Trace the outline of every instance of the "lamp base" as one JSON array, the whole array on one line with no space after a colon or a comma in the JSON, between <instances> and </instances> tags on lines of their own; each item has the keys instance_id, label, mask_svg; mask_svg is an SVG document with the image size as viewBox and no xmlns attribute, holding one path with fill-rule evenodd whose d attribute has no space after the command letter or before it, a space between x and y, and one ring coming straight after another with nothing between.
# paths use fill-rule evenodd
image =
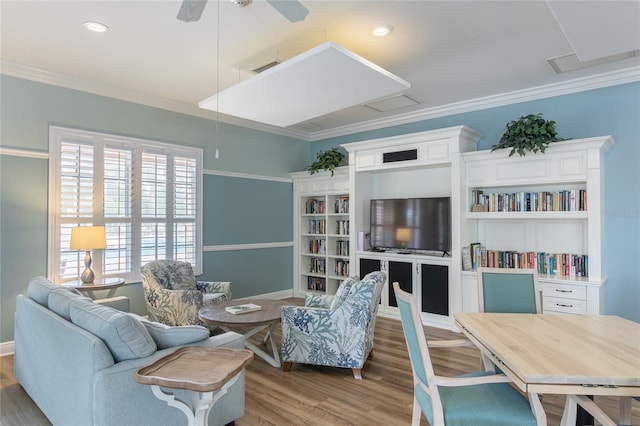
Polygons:
<instances>
[{"instance_id":1,"label":"lamp base","mask_svg":"<svg viewBox=\"0 0 640 426\"><path fill-rule=\"evenodd\" d=\"M91 260L90 250L86 250L84 261L85 265L85 268L83 272L80 277L81 281L85 284L89 284L94 282L95 275L91 268L92 258Z\"/></svg>"}]
</instances>

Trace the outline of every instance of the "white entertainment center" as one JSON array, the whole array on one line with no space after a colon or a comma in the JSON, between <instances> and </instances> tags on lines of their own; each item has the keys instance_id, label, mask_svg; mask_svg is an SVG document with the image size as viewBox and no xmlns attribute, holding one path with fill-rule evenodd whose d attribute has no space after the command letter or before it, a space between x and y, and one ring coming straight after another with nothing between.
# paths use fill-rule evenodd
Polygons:
<instances>
[{"instance_id":1,"label":"white entertainment center","mask_svg":"<svg viewBox=\"0 0 640 426\"><path fill-rule=\"evenodd\" d=\"M552 143L544 153L509 156L509 151L476 151L481 134L466 126L447 128L341 145L349 153L349 166L340 168L334 177L327 173L314 175L304 172L291 174L294 181L294 295L299 296L309 293L334 294L342 277L336 274L336 260L348 264L348 275L363 275L372 270L385 270L389 275L389 283L398 281L403 289L413 292L418 302L424 325L453 329L453 313L463 311L477 311L477 277L474 270L462 270L462 249L476 243L489 250L543 255L562 253L577 255L585 260L585 277L567 266L565 273L539 274L543 290L543 311L548 312L602 314L605 279L603 272L603 156L614 143L609 136ZM362 235L370 233L370 200L378 198L450 197L451 214L450 251L446 255L422 252L372 251L362 245ZM471 200L479 194L546 194L565 194L585 194L586 210L552 211L478 211ZM333 211L321 213L319 218L327 220L327 233L318 236L308 232L309 221L317 218L306 211L305 204L311 198L323 199L332 210L336 198L348 199L348 235L334 233L337 221L346 219ZM398 317L393 290L389 284L383 292L379 313L385 316ZM312 266L315 258L322 258L331 272L315 273ZM327 253L311 253L314 239L326 240ZM337 240L349 242L348 257L336 254ZM325 286L311 286L310 275L325 279Z\"/></svg>"}]
</instances>

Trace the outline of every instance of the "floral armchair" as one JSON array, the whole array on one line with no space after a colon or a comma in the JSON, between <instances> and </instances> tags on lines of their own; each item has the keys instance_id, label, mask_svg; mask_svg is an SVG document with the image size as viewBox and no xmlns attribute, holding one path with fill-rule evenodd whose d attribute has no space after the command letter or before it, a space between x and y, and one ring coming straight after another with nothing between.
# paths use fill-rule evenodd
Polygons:
<instances>
[{"instance_id":1,"label":"floral armchair","mask_svg":"<svg viewBox=\"0 0 640 426\"><path fill-rule=\"evenodd\" d=\"M304 307L294 306L286 306L282 308L282 351L283 369L288 372L294 362L318 365L351 368L355 379L361 379L361 371L366 360L372 354L375 323L382 289L386 279L386 273L379 271L368 274L361 280L356 277L349 278L342 283L334 296L306 296Z\"/></svg>"},{"instance_id":2,"label":"floral armchair","mask_svg":"<svg viewBox=\"0 0 640 426\"><path fill-rule=\"evenodd\" d=\"M198 311L204 306L216 304L231 300L231 282L217 282L197 281L191 265L185 262L170 260L159 260L145 264L141 269L143 287L149 320L172 326L189 325L198 325L207 326L198 318Z\"/></svg>"}]
</instances>

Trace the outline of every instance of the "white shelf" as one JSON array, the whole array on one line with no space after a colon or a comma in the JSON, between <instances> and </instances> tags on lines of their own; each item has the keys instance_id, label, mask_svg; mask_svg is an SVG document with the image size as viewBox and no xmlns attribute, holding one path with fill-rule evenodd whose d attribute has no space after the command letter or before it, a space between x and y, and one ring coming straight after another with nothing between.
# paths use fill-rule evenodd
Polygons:
<instances>
[{"instance_id":1,"label":"white shelf","mask_svg":"<svg viewBox=\"0 0 640 426\"><path fill-rule=\"evenodd\" d=\"M548 211L546 212L468 212L466 216L469 219L505 220L506 219L521 219L526 220L539 219L543 220L560 219L581 219L585 220L588 219L588 211Z\"/></svg>"}]
</instances>

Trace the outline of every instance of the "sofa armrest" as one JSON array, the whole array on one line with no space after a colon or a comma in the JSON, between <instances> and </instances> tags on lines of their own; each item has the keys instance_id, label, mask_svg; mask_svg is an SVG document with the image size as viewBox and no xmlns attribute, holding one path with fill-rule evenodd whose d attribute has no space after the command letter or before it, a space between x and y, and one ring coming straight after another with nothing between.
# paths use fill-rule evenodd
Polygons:
<instances>
[{"instance_id":1,"label":"sofa armrest","mask_svg":"<svg viewBox=\"0 0 640 426\"><path fill-rule=\"evenodd\" d=\"M335 296L331 295L319 295L308 293L305 296L304 306L307 307L323 308L326 309L330 308L332 302Z\"/></svg>"},{"instance_id":2,"label":"sofa armrest","mask_svg":"<svg viewBox=\"0 0 640 426\"><path fill-rule=\"evenodd\" d=\"M223 293L227 296L230 301L231 297L231 282L223 282L201 281L197 281L196 285L199 290L205 293Z\"/></svg>"},{"instance_id":3,"label":"sofa armrest","mask_svg":"<svg viewBox=\"0 0 640 426\"><path fill-rule=\"evenodd\" d=\"M130 312L130 301L128 297L122 296L116 296L114 297L94 300L95 303L111 307L124 312Z\"/></svg>"}]
</instances>

